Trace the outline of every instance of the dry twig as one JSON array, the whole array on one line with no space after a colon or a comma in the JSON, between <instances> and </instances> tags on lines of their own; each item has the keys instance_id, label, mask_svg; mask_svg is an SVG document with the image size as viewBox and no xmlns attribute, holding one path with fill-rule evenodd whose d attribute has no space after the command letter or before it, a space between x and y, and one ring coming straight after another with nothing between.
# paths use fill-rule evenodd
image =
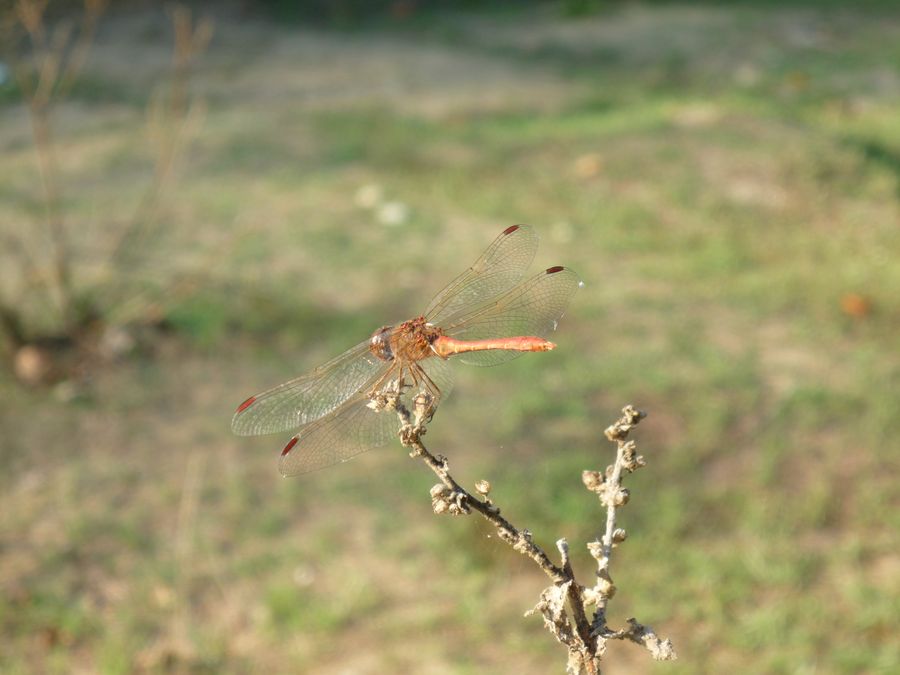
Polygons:
<instances>
[{"instance_id":1,"label":"dry twig","mask_svg":"<svg viewBox=\"0 0 900 675\"><path fill-rule=\"evenodd\" d=\"M646 465L643 457L637 454L635 442L626 440L629 433L645 415L631 406L625 407L621 418L606 430L606 437L617 444L616 462L604 471L585 471L582 476L585 486L598 496L607 509L605 531L601 538L586 546L597 562L596 584L589 588L578 583L570 560L568 543L563 538L556 542L562 560L558 565L535 543L529 530L518 528L501 515L501 509L488 497L492 486L485 480L476 482L477 497L459 485L451 475L447 458L432 454L421 441L434 411L433 400L429 394L421 393L414 398L412 413L404 404L396 392L373 394L373 407L377 410L394 410L402 423L399 432L401 443L410 449L410 457L421 459L438 477L440 482L431 489L432 506L436 514L466 515L475 510L495 527L500 538L517 551L533 560L554 583L541 593L540 601L525 616L540 613L548 630L568 651L567 674L598 673L610 639L629 640L645 647L655 660L674 660L677 656L669 639L660 639L650 627L642 625L634 618L628 619L628 627L616 630L607 624L607 607L616 590L609 572L613 549L626 538L625 531L616 527L616 511L628 501L630 492L622 486L622 476ZM586 616L591 606L595 608L591 621Z\"/></svg>"}]
</instances>

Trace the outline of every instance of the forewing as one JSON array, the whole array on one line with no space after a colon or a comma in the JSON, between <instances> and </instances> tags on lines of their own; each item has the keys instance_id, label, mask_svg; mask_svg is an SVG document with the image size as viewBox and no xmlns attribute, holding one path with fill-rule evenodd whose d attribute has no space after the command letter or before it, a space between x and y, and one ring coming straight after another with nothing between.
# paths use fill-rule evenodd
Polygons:
<instances>
[{"instance_id":1,"label":"forewing","mask_svg":"<svg viewBox=\"0 0 900 675\"><path fill-rule=\"evenodd\" d=\"M523 336L534 336L546 338L555 330L573 295L583 284L577 274L568 268L558 266L549 268L512 289L492 302L472 312L455 316L450 323L442 326L446 335L460 340L471 340ZM465 353L452 358L465 363L484 366L495 365L515 358L523 353L509 350L492 350Z\"/></svg>"},{"instance_id":2,"label":"forewing","mask_svg":"<svg viewBox=\"0 0 900 675\"><path fill-rule=\"evenodd\" d=\"M232 429L235 434L243 436L260 435L287 431L315 421L333 411L357 393L387 368L387 364L370 352L368 339L309 373L250 398L239 407L232 420Z\"/></svg>"},{"instance_id":3,"label":"forewing","mask_svg":"<svg viewBox=\"0 0 900 675\"><path fill-rule=\"evenodd\" d=\"M534 259L538 244L538 238L532 227L525 225L514 225L503 231L471 267L453 281L433 299L424 315L430 323L440 326L447 319L462 311L476 307L507 291L522 279L525 271Z\"/></svg>"}]
</instances>

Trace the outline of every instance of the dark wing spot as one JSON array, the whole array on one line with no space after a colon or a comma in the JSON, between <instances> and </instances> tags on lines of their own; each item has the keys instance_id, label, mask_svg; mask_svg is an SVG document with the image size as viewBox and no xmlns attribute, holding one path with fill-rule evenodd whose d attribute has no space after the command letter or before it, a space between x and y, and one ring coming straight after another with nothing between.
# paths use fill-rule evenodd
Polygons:
<instances>
[{"instance_id":1,"label":"dark wing spot","mask_svg":"<svg viewBox=\"0 0 900 675\"><path fill-rule=\"evenodd\" d=\"M256 396L252 396L244 401L237 409L236 413L241 413L253 404L256 400Z\"/></svg>"},{"instance_id":2,"label":"dark wing spot","mask_svg":"<svg viewBox=\"0 0 900 675\"><path fill-rule=\"evenodd\" d=\"M295 446L299 439L300 438L296 436L291 438L291 439L287 444L282 451L281 456L287 455L294 446Z\"/></svg>"},{"instance_id":3,"label":"dark wing spot","mask_svg":"<svg viewBox=\"0 0 900 675\"><path fill-rule=\"evenodd\" d=\"M552 274L557 273L564 270L566 268L562 266L556 266L549 268L546 270L546 274Z\"/></svg>"},{"instance_id":4,"label":"dark wing spot","mask_svg":"<svg viewBox=\"0 0 900 675\"><path fill-rule=\"evenodd\" d=\"M519 225L514 225L505 229L502 234L507 235L508 235L518 230L521 226Z\"/></svg>"}]
</instances>

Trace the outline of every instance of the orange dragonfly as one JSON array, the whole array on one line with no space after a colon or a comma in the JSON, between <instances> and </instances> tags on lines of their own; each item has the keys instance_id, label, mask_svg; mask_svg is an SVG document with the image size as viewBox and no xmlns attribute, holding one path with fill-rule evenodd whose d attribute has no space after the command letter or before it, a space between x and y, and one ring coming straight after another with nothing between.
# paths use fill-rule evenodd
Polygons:
<instances>
[{"instance_id":1,"label":"orange dragonfly","mask_svg":"<svg viewBox=\"0 0 900 675\"><path fill-rule=\"evenodd\" d=\"M345 461L396 436L398 427L396 416L379 412L373 402L380 392L412 397L423 392L431 395L435 406L449 393L453 382L448 360L483 366L495 365L527 352L551 351L556 345L545 338L555 330L574 292L583 285L577 274L564 266L553 266L524 281L523 274L535 256L539 237L530 226L516 224L504 230L470 268L460 275L435 297L422 315L395 325L379 328L366 340L305 375L251 397L239 405L232 421L232 432L243 437L298 430L281 452L280 471L285 476L301 474Z\"/></svg>"}]
</instances>

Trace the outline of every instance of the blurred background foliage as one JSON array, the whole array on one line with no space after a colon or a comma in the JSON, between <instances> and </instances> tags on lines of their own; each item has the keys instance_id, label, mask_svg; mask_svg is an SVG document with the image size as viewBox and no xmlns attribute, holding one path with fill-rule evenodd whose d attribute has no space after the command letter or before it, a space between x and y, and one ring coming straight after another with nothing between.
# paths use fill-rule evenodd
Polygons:
<instances>
[{"instance_id":1,"label":"blurred background foliage","mask_svg":"<svg viewBox=\"0 0 900 675\"><path fill-rule=\"evenodd\" d=\"M580 485L580 471L611 461L602 431L627 401L650 412L638 436L651 467L635 477L622 520L631 535L614 563L613 619L636 615L675 641L681 661L654 667L636 646L613 645L608 672L887 672L900 661L895 615L900 579L898 499L900 416L900 11L894 2L304 2L151 3L50 2L35 34L20 11L40 2L4 3L0 90L0 300L5 362L0 379L0 671L7 672L559 672L563 656L536 619L524 620L545 580L472 519L435 519L426 493L434 480L396 445L332 470L284 482L275 469L283 438L234 439L227 428L233 408L248 395L308 370L385 324L415 315L507 225L529 221L543 236L537 265L567 264L587 281L561 324L557 350L490 369L457 368L458 386L434 419L427 439L467 484L488 477L503 511L546 546L565 535L576 550L602 528L600 507ZM584 550L575 563L588 575L591 561Z\"/></svg>"}]
</instances>

